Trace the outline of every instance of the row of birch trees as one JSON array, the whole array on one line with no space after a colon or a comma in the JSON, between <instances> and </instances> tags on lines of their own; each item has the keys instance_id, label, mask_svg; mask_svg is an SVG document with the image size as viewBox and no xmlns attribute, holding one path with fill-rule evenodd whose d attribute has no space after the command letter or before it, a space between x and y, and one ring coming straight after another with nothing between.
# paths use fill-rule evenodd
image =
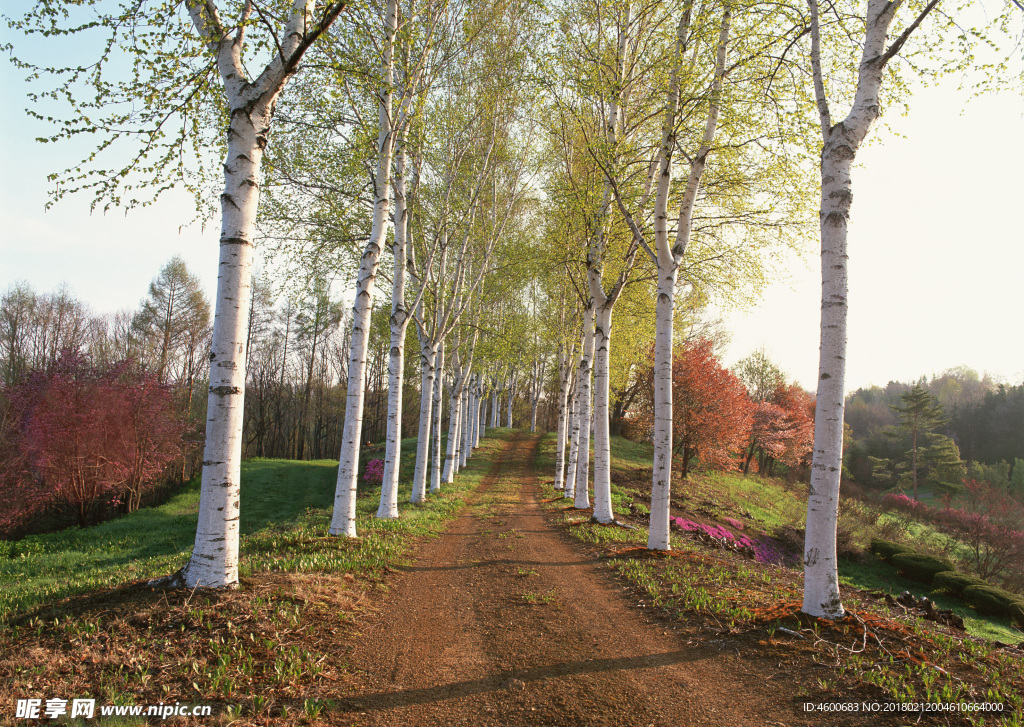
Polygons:
<instances>
[{"instance_id":1,"label":"row of birch trees","mask_svg":"<svg viewBox=\"0 0 1024 727\"><path fill-rule=\"evenodd\" d=\"M821 365L807 531L805 611L817 616L842 616L834 551L842 436L846 293L846 228L852 197L850 167L876 119L903 85L899 74L938 49L957 9L934 13L941 0L770 4L728 0L573 0L545 3L522 0L387 0L381 3L299 0L187 0L182 4L81 7L65 0L41 4L11 25L26 32L107 34L106 53L97 64L55 70L17 58L17 64L57 79L53 96L73 99L72 111L52 139L98 134L101 152L135 142L127 158L92 154L57 177L57 196L84 190L111 205L139 205L143 193L184 183L202 200L219 199L222 226L199 521L192 559L170 582L219 588L237 583L239 482L255 242L260 235L301 275L319 274L351 286L345 404L332 534L356 538L356 484L363 433L369 337L375 295L390 295L386 443L378 517L397 517L406 334L414 328L419 362L419 425L411 499L416 503L454 478L489 421L500 423L499 396L529 391L534 426L544 380L556 379L558 416L556 485L581 508L590 506L589 452L593 425L593 513L597 522L613 523L610 492L610 380L623 334L615 325L615 310L654 325L655 412L650 549L668 549L672 446L672 350L680 317L707 301L732 301L753 294L772 276L773 253L806 237L817 205L822 255ZM136 48L126 66L107 62L116 47ZM962 59L977 34L953 32ZM440 430L447 399L448 441L442 455ZM82 101L82 84L98 92Z\"/></svg>"}]
</instances>

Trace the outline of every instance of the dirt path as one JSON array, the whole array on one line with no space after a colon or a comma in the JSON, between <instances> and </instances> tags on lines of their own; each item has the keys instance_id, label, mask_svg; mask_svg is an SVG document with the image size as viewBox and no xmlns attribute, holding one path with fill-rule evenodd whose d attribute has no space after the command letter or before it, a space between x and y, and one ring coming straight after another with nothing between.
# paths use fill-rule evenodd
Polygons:
<instances>
[{"instance_id":1,"label":"dirt path","mask_svg":"<svg viewBox=\"0 0 1024 727\"><path fill-rule=\"evenodd\" d=\"M600 725L677 726L702 724L767 726L810 724L787 692L785 674L759 673L734 650L691 644L644 617L601 564L549 522L538 505L539 491L532 465L538 437L524 433L515 435L472 500L443 537L423 544L418 559L402 573L350 656L358 675L355 695L343 702L347 720L359 725Z\"/></svg>"}]
</instances>

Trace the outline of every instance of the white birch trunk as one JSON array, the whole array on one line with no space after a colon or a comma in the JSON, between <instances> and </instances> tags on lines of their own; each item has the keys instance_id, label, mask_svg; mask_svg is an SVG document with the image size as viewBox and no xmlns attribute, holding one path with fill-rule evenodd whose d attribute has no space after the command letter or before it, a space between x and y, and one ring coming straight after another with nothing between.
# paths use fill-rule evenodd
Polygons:
<instances>
[{"instance_id":1,"label":"white birch trunk","mask_svg":"<svg viewBox=\"0 0 1024 727\"><path fill-rule=\"evenodd\" d=\"M416 459L411 498L411 502L420 502L425 499L429 469L429 456L431 449L431 441L433 407L436 351L429 341L424 341L421 352L421 397Z\"/></svg>"},{"instance_id":2,"label":"white birch trunk","mask_svg":"<svg viewBox=\"0 0 1024 727\"><path fill-rule=\"evenodd\" d=\"M512 416L514 399L516 388L516 384L517 374L512 377L508 389L507 418L506 425L508 428L512 428Z\"/></svg>"},{"instance_id":3,"label":"white birch trunk","mask_svg":"<svg viewBox=\"0 0 1024 727\"><path fill-rule=\"evenodd\" d=\"M472 410L470 390L471 384L463 388L461 404L464 413L461 430L458 464L459 469L464 468L466 466L470 453L470 437Z\"/></svg>"},{"instance_id":4,"label":"white birch trunk","mask_svg":"<svg viewBox=\"0 0 1024 727\"><path fill-rule=\"evenodd\" d=\"M587 364L585 387L586 395L582 403L587 419L582 425L581 441L589 450L590 406L590 369L595 359L595 344L598 366L593 410L595 441L595 461L594 484L595 491L594 518L599 522L606 523L614 521L610 498L610 442L608 420L608 357L610 352L611 316L613 307L631 266L635 247L628 257L627 264L610 294L606 294L603 288L603 261L606 245L606 221L613 194L611 180L606 177L603 200L595 221L595 234L588 247L587 256L587 281L590 295L586 313L587 348L583 354ZM624 19L618 34L615 76L606 129L606 140L614 155L620 120L621 85L624 78L632 5L626 1L624 11ZM581 449L576 487L576 507L585 507L588 498L587 481L588 458ZM615 161L614 156L609 165L614 169Z\"/></svg>"},{"instance_id":5,"label":"white birch trunk","mask_svg":"<svg viewBox=\"0 0 1024 727\"><path fill-rule=\"evenodd\" d=\"M312 0L294 0L278 53L255 81L249 82L240 56L244 30L223 28L215 7L203 10L195 3L186 6L193 24L216 59L230 113L221 205L222 219L216 301L210 355L210 379L199 510L194 548L189 562L167 581L193 587L230 587L237 584L242 434L254 229L259 200L260 168L278 96L295 70L309 43L331 24L325 14L323 25L313 28L310 22L314 11Z\"/></svg>"},{"instance_id":6,"label":"white birch trunk","mask_svg":"<svg viewBox=\"0 0 1024 727\"><path fill-rule=\"evenodd\" d=\"M388 370L389 374L385 456L380 500L376 518L398 518L398 484L401 454L401 433L404 375L404 345L411 316L405 305L405 285L407 258L408 211L406 201L405 167L406 155L404 143L400 141L397 151L395 169L395 205L394 234L392 247L394 262L392 294L392 313L389 319L390 343Z\"/></svg>"},{"instance_id":7,"label":"white birch trunk","mask_svg":"<svg viewBox=\"0 0 1024 727\"><path fill-rule=\"evenodd\" d=\"M824 143L821 155L821 207L820 211L822 295L821 310L821 336L813 460L808 502L804 563L806 568L802 611L813 616L834 619L842 618L845 612L839 594L836 543L843 436L847 307L847 229L852 198L851 168L857 152L879 114L879 93L885 64L936 3L930 3L887 52L885 46L888 29L901 4L882 0L868 0L866 32L854 102L848 117L832 126L823 84L820 60L820 36L817 0L809 0L812 24L812 69Z\"/></svg>"},{"instance_id":8,"label":"white birch trunk","mask_svg":"<svg viewBox=\"0 0 1024 727\"><path fill-rule=\"evenodd\" d=\"M394 142L391 123L394 79L394 48L397 25L397 0L388 0L385 16L384 83L380 89L379 116L378 158L375 176L375 200L370 235L360 262L353 308L346 406L333 515L329 534L356 538L356 509L357 479L365 390L366 358L374 284L383 243L386 235L391 201L391 171Z\"/></svg>"},{"instance_id":9,"label":"white birch trunk","mask_svg":"<svg viewBox=\"0 0 1024 727\"><path fill-rule=\"evenodd\" d=\"M499 414L499 392L496 386L492 393L491 398L490 427L500 427L500 421L498 420Z\"/></svg>"},{"instance_id":10,"label":"white birch trunk","mask_svg":"<svg viewBox=\"0 0 1024 727\"><path fill-rule=\"evenodd\" d=\"M565 486L565 455L568 406L568 385L569 381L567 359L563 346L559 345L558 355L559 390L558 395L558 415L556 435L556 449L554 487L557 490L563 490Z\"/></svg>"},{"instance_id":11,"label":"white birch trunk","mask_svg":"<svg viewBox=\"0 0 1024 727\"><path fill-rule=\"evenodd\" d=\"M670 550L670 520L673 435L673 384L672 379L673 357L673 324L678 267L671 258L671 253L666 257L659 248L658 253L659 261L669 257L664 266L659 265L656 307L656 331L654 373L654 449L649 531L647 547L654 550Z\"/></svg>"},{"instance_id":12,"label":"white birch trunk","mask_svg":"<svg viewBox=\"0 0 1024 727\"><path fill-rule=\"evenodd\" d=\"M477 423L477 397L475 380L470 383L472 384L468 393L470 411L469 426L467 434L468 447L467 448L467 459L472 456L472 450L476 447L475 438Z\"/></svg>"},{"instance_id":13,"label":"white birch trunk","mask_svg":"<svg viewBox=\"0 0 1024 727\"><path fill-rule=\"evenodd\" d=\"M441 455L442 449L441 423L442 417L444 348L443 342L438 345L438 351L436 359L432 414L433 447L432 447L430 489L432 493L440 490L442 475Z\"/></svg>"},{"instance_id":14,"label":"white birch trunk","mask_svg":"<svg viewBox=\"0 0 1024 727\"><path fill-rule=\"evenodd\" d=\"M482 413L485 400L482 388L482 377L478 377L475 399L474 410L473 449L479 447L479 441L481 437L482 422L483 418Z\"/></svg>"},{"instance_id":15,"label":"white birch trunk","mask_svg":"<svg viewBox=\"0 0 1024 727\"><path fill-rule=\"evenodd\" d=\"M450 398L450 418L443 477L443 481L448 484L453 483L457 467L458 447L461 413L461 396L458 367L453 367L453 380Z\"/></svg>"},{"instance_id":16,"label":"white birch trunk","mask_svg":"<svg viewBox=\"0 0 1024 727\"><path fill-rule=\"evenodd\" d=\"M584 310L584 321L583 348L578 373L579 389L578 414L579 418L578 439L578 448L575 483L574 508L583 509L590 507L589 490L590 430L591 420L591 376L595 342L594 337L594 307L592 298Z\"/></svg>"},{"instance_id":17,"label":"white birch trunk","mask_svg":"<svg viewBox=\"0 0 1024 727\"><path fill-rule=\"evenodd\" d=\"M577 379L570 401L568 422L569 432L568 458L565 476L565 485L563 497L574 501L575 495L575 484L578 465L579 441L579 413L578 409L579 383Z\"/></svg>"},{"instance_id":18,"label":"white birch trunk","mask_svg":"<svg viewBox=\"0 0 1024 727\"><path fill-rule=\"evenodd\" d=\"M271 119L271 109L264 106L261 112L232 113L225 170L225 192L222 196L222 224L216 306L211 343L209 396L198 521L194 549L183 574L186 586L221 587L237 584L240 499L240 471L245 382L245 345L247 337L253 255L253 236L259 193L259 169Z\"/></svg>"},{"instance_id":19,"label":"white birch trunk","mask_svg":"<svg viewBox=\"0 0 1024 727\"><path fill-rule=\"evenodd\" d=\"M657 550L670 550L671 475L673 442L673 335L675 296L679 267L685 254L692 228L692 218L700 183L716 132L720 107L719 100L725 72L726 54L732 17L727 9L723 14L716 57L715 73L705 130L700 149L693 157L680 209L675 242L669 246L668 203L671 176L672 156L676 143L674 131L679 100L680 66L688 32L690 6L688 2L677 31L676 64L673 68L663 130L663 140L659 155L660 169L655 205L655 259L657 270L655 369L655 423L650 526L647 548Z\"/></svg>"},{"instance_id":20,"label":"white birch trunk","mask_svg":"<svg viewBox=\"0 0 1024 727\"><path fill-rule=\"evenodd\" d=\"M613 301L609 301L597 308L595 314L595 331L594 342L595 348L594 405L595 454L594 477L594 518L597 522L605 524L614 522L610 489L610 469L611 465L610 448L609 406L610 347Z\"/></svg>"}]
</instances>

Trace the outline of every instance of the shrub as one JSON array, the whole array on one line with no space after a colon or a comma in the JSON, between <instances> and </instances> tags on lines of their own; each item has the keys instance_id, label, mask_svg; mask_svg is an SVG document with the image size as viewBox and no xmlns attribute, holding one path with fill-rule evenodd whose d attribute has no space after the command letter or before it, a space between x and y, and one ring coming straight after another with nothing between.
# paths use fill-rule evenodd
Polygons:
<instances>
[{"instance_id":1,"label":"shrub","mask_svg":"<svg viewBox=\"0 0 1024 727\"><path fill-rule=\"evenodd\" d=\"M1024 601L1017 601L1010 604L1008 614L1012 622L1018 627L1024 629Z\"/></svg>"},{"instance_id":2,"label":"shrub","mask_svg":"<svg viewBox=\"0 0 1024 727\"><path fill-rule=\"evenodd\" d=\"M891 563L906 574L909 578L930 584L937 573L953 570L952 562L942 558L911 552L902 552L894 555L890 558Z\"/></svg>"},{"instance_id":3,"label":"shrub","mask_svg":"<svg viewBox=\"0 0 1024 727\"><path fill-rule=\"evenodd\" d=\"M972 576L960 573L951 570L936 573L933 579L933 585L937 588L942 588L951 593L959 597L963 595L964 589L970 586L985 585L989 585L985 580Z\"/></svg>"},{"instance_id":4,"label":"shrub","mask_svg":"<svg viewBox=\"0 0 1024 727\"><path fill-rule=\"evenodd\" d=\"M383 480L384 468L384 462L380 459L374 459L369 461L364 470L363 480L368 483L380 484Z\"/></svg>"},{"instance_id":5,"label":"shrub","mask_svg":"<svg viewBox=\"0 0 1024 727\"><path fill-rule=\"evenodd\" d=\"M981 613L1002 616L1009 616L1011 612L1011 605L1019 601L1019 596L998 588L986 585L965 587L963 594L964 600L975 607Z\"/></svg>"},{"instance_id":6,"label":"shrub","mask_svg":"<svg viewBox=\"0 0 1024 727\"><path fill-rule=\"evenodd\" d=\"M911 549L904 545L878 538L873 538L870 543L870 550L884 560L889 560L895 555L908 552L914 552Z\"/></svg>"}]
</instances>

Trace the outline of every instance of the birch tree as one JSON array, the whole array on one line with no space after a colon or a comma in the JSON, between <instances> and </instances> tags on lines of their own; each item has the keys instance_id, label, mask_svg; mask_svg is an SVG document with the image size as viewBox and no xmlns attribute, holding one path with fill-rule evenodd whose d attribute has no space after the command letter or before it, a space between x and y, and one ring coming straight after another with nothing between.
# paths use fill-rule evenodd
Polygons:
<instances>
[{"instance_id":1,"label":"birch tree","mask_svg":"<svg viewBox=\"0 0 1024 727\"><path fill-rule=\"evenodd\" d=\"M851 169L858 151L881 112L880 92L885 68L940 0L930 0L890 43L886 37L904 4L901 0L868 0L865 10L863 38L854 97L848 115L835 123L826 90L822 59L822 27L817 0L808 0L811 34L810 55L815 99L819 115L822 144L820 159L821 180L820 215L822 295L821 304L821 338L811 481L809 491L804 561L805 569L803 611L813 616L835 619L845 616L839 592L836 543L843 436L847 306L847 229L852 199Z\"/></svg>"},{"instance_id":2,"label":"birch tree","mask_svg":"<svg viewBox=\"0 0 1024 727\"><path fill-rule=\"evenodd\" d=\"M260 191L260 168L278 99L310 47L320 39L347 5L343 2L329 2L318 9L312 0L295 0L286 8L283 24L252 2L226 4L231 16L214 0L191 0L184 4L191 27L184 27L178 5L151 6L125 5L109 15L97 7L93 16L82 18L75 2L41 3L13 26L18 29L57 36L100 28L110 33L97 63L64 69L23 66L62 79L58 91L33 97L68 98L72 107L71 119L61 123L53 141L88 133L102 136L99 151L57 177L56 199L74 191L90 191L109 206L133 206L148 201L134 196L147 187L158 193L179 180L200 195L202 184L190 181L180 153L189 146L202 164L207 136L203 126L213 116L226 126L226 136L213 148L226 148L220 204L221 224L219 271L210 357L210 381L203 471L196 541L190 562L168 583L223 588L237 583L239 488L246 340L255 223ZM105 151L132 136L139 141L128 162L110 169L96 168ZM118 47L144 50L131 54L129 81L107 70ZM78 85L87 84L98 92L91 101L78 98ZM253 78L247 69L254 63L261 71Z\"/></svg>"},{"instance_id":3,"label":"birch tree","mask_svg":"<svg viewBox=\"0 0 1024 727\"><path fill-rule=\"evenodd\" d=\"M356 538L356 483L362 428L367 345L374 287L391 211L392 164L396 140L409 123L422 72L422 65L418 65L402 86L397 85L395 52L398 33L406 27L400 26L398 0L388 0L379 19L382 30L377 47L381 61L381 81L378 93L378 125L377 156L373 179L374 201L370 233L359 264L352 315L352 329L344 429L330 534ZM422 47L420 58L425 61L429 46L429 42ZM415 14L404 22L415 22Z\"/></svg>"}]
</instances>

